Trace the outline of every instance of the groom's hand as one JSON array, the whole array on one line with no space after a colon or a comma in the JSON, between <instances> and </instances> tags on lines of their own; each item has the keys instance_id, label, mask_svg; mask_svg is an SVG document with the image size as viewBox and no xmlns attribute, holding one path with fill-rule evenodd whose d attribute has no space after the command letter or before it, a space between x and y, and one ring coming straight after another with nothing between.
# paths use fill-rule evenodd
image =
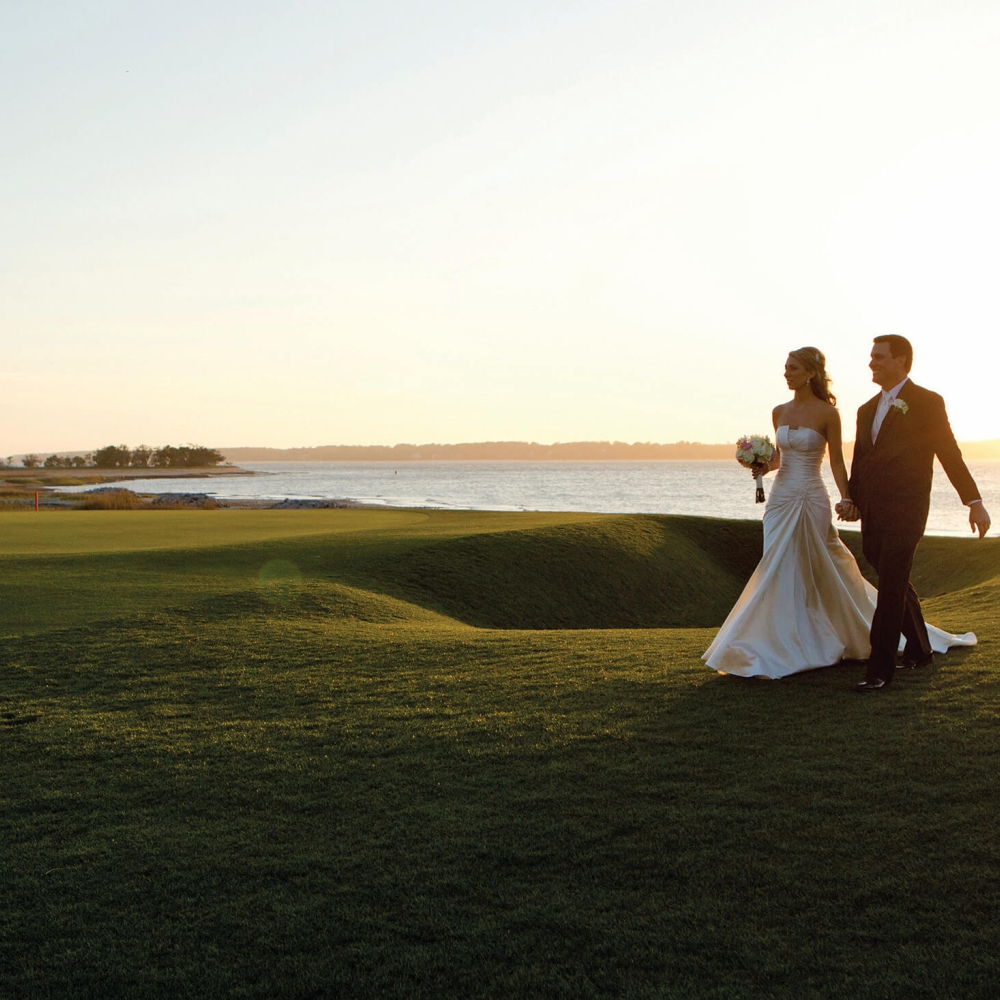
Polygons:
<instances>
[{"instance_id":1,"label":"groom's hand","mask_svg":"<svg viewBox=\"0 0 1000 1000\"><path fill-rule=\"evenodd\" d=\"M850 522L860 519L860 513L852 500L845 499L840 501L834 506L840 520Z\"/></svg>"},{"instance_id":2,"label":"groom's hand","mask_svg":"<svg viewBox=\"0 0 1000 1000\"><path fill-rule=\"evenodd\" d=\"M969 520L972 532L976 532L978 529L980 539L985 536L991 525L991 520L982 502L970 504L969 513Z\"/></svg>"}]
</instances>

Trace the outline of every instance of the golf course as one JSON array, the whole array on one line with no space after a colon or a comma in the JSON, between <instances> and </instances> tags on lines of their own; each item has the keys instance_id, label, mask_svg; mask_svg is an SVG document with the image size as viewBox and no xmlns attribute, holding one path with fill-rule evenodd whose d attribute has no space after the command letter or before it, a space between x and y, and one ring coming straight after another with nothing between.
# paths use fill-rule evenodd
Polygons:
<instances>
[{"instance_id":1,"label":"golf course","mask_svg":"<svg viewBox=\"0 0 1000 1000\"><path fill-rule=\"evenodd\" d=\"M955 632L975 631L980 644L903 673L884 695L859 697L850 690L864 670L853 662L767 682L716 675L699 660L761 555L761 523L675 516L354 509L3 512L0 523L0 999L17 998L558 998L994 998L1000 990L1000 539L924 538L912 573L929 622ZM843 537L860 557L857 532Z\"/></svg>"}]
</instances>

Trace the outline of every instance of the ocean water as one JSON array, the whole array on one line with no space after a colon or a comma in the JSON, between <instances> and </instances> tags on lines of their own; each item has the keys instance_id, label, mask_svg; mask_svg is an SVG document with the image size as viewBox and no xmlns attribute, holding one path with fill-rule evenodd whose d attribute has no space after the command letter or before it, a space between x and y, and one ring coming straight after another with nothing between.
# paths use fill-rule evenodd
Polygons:
<instances>
[{"instance_id":1,"label":"ocean water","mask_svg":"<svg viewBox=\"0 0 1000 1000\"><path fill-rule=\"evenodd\" d=\"M565 511L681 514L759 520L765 506L754 503L754 485L750 474L734 461L552 462L463 462L351 463L249 463L241 466L253 474L221 477L135 480L127 485L139 493L199 492L222 498L282 500L287 498L340 499L385 506L514 511ZM927 533L948 535L969 534L968 514L941 469L936 468ZM969 462L986 504L1000 526L1000 461ZM832 499L839 498L827 466L823 467Z\"/></svg>"}]
</instances>

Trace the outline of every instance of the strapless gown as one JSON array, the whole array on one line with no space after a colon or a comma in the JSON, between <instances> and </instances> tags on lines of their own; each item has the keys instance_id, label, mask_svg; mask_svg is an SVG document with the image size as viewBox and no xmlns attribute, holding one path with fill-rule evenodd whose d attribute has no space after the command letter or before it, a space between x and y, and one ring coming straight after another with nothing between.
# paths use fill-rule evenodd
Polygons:
<instances>
[{"instance_id":1,"label":"strapless gown","mask_svg":"<svg viewBox=\"0 0 1000 1000\"><path fill-rule=\"evenodd\" d=\"M853 556L841 540L832 518L829 496L820 473L827 440L816 430L781 425L776 435L781 461L764 511L764 555L703 658L711 669L730 674L776 678L837 663L842 659L866 660L870 652L869 632L878 592L862 576ZM976 644L975 634L953 635L928 625L928 635L934 652L945 652L950 646Z\"/></svg>"}]
</instances>

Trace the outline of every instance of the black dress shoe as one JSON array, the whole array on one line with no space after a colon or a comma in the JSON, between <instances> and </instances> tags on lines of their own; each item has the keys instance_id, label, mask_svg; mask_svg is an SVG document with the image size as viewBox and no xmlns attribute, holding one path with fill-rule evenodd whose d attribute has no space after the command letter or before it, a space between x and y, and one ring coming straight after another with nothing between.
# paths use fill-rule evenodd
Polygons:
<instances>
[{"instance_id":1,"label":"black dress shoe","mask_svg":"<svg viewBox=\"0 0 1000 1000\"><path fill-rule=\"evenodd\" d=\"M881 691L888 687L888 682L880 678L875 680L864 680L856 684L853 689L856 693L867 693Z\"/></svg>"},{"instance_id":2,"label":"black dress shoe","mask_svg":"<svg viewBox=\"0 0 1000 1000\"><path fill-rule=\"evenodd\" d=\"M926 657L918 660L904 657L896 669L914 669L930 665L934 659L933 652Z\"/></svg>"}]
</instances>

